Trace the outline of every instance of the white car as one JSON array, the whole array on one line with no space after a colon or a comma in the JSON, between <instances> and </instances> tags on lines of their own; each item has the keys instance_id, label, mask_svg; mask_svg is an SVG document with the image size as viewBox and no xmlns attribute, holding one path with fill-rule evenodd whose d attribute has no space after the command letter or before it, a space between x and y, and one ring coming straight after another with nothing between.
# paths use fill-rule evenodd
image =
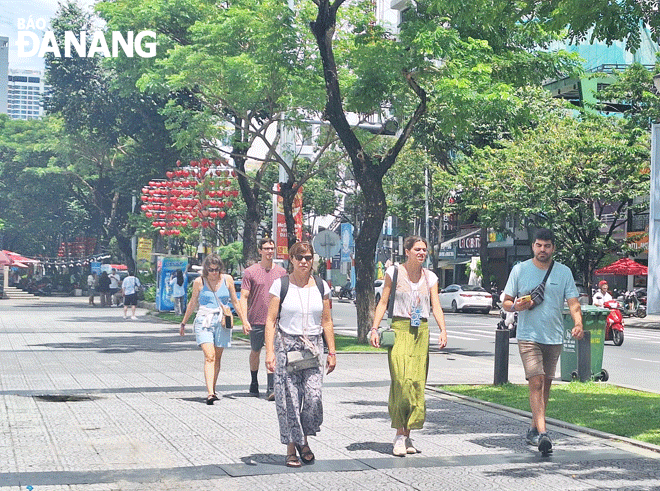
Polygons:
<instances>
[{"instance_id":1,"label":"white car","mask_svg":"<svg viewBox=\"0 0 660 491\"><path fill-rule=\"evenodd\" d=\"M474 285L463 285L453 284L448 286L440 291L440 302L443 310L454 312L470 310L476 310L486 314L490 312L492 305L492 295L482 287Z\"/></svg>"}]
</instances>

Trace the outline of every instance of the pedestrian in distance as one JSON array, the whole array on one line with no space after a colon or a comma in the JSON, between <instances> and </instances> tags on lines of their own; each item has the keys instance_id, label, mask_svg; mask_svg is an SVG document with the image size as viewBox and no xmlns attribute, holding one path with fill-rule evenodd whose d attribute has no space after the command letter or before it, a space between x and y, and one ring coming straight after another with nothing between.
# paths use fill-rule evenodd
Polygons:
<instances>
[{"instance_id":1,"label":"pedestrian in distance","mask_svg":"<svg viewBox=\"0 0 660 491\"><path fill-rule=\"evenodd\" d=\"M112 307L119 305L119 299L117 294L120 290L120 285L121 281L120 277L117 272L116 268L112 268L110 275L109 273L110 283L110 297Z\"/></svg>"},{"instance_id":2,"label":"pedestrian in distance","mask_svg":"<svg viewBox=\"0 0 660 491\"><path fill-rule=\"evenodd\" d=\"M301 461L309 465L316 459L309 445L308 436L315 436L320 429L323 419L322 391L324 338L328 351L325 363L326 374L332 373L336 365L335 341L330 303L330 288L325 281L318 281L312 275L314 251L310 242L298 242L288 250L293 269L289 275L275 280L270 289L270 299L265 331L266 369L274 373L274 390L281 442L287 446L286 465L293 468L301 467ZM301 368L295 368L295 354L307 359L310 363ZM284 295L283 283L288 286Z\"/></svg>"},{"instance_id":3,"label":"pedestrian in distance","mask_svg":"<svg viewBox=\"0 0 660 491\"><path fill-rule=\"evenodd\" d=\"M583 339L583 330L581 308L578 300L579 296L571 270L566 266L552 260L555 249L555 235L550 229L540 229L536 232L532 245L533 258L513 266L504 291L503 309L507 311L518 312L517 336L519 350L529 388L529 398L532 415L532 422L526 436L527 443L536 446L544 456L552 451L552 442L547 432L546 423L546 411L552 382L556 369L557 361L561 352L564 335L563 310L565 300L568 305L574 326L570 334L576 339Z\"/></svg>"},{"instance_id":4,"label":"pedestrian in distance","mask_svg":"<svg viewBox=\"0 0 660 491\"><path fill-rule=\"evenodd\" d=\"M185 282L183 273L180 269L175 272L171 275L169 282L172 289L172 294L175 314L180 316L184 313L186 308L185 303L185 298L186 292L184 286Z\"/></svg>"},{"instance_id":5,"label":"pedestrian in distance","mask_svg":"<svg viewBox=\"0 0 660 491\"><path fill-rule=\"evenodd\" d=\"M89 300L88 298L89 305L94 306L94 299L97 287L98 287L98 280L96 272L93 272L88 275L87 279L87 283L89 295Z\"/></svg>"},{"instance_id":6,"label":"pedestrian in distance","mask_svg":"<svg viewBox=\"0 0 660 491\"><path fill-rule=\"evenodd\" d=\"M390 266L386 271L383 292L375 311L374 319L370 334L370 342L375 348L380 346L378 330L381 321L387 309L396 269L396 280L391 328L395 333L394 345L388 349L388 358L391 380L388 406L392 429L397 429L393 445L393 455L401 457L418 452L410 437L411 430L422 429L424 424L426 415L425 390L429 360L429 335L428 318L432 313L440 329L438 344L440 349L447 346L447 335L444 316L439 300L438 287L438 277L432 272L422 267L427 255L427 242L419 236L406 237L404 242L405 262L399 266Z\"/></svg>"},{"instance_id":7,"label":"pedestrian in distance","mask_svg":"<svg viewBox=\"0 0 660 491\"><path fill-rule=\"evenodd\" d=\"M207 391L206 403L211 406L219 399L216 393L216 385L221 366L221 360L224 349L231 346L231 338L232 334L231 321L226 319L227 315L232 316L227 303L231 300L244 324L247 320L241 310L237 297L232 276L228 274L223 274L224 265L220 257L215 254L209 254L203 261L201 276L194 280L192 294L180 326L180 335L185 336L185 325L195 309L198 309L194 323L194 331L197 343L202 349L204 356L204 374Z\"/></svg>"},{"instance_id":8,"label":"pedestrian in distance","mask_svg":"<svg viewBox=\"0 0 660 491\"><path fill-rule=\"evenodd\" d=\"M107 272L108 271L103 271L100 276L98 282L98 287L101 307L110 306L110 287L111 281Z\"/></svg>"},{"instance_id":9,"label":"pedestrian in distance","mask_svg":"<svg viewBox=\"0 0 660 491\"><path fill-rule=\"evenodd\" d=\"M124 299L124 319L127 319L128 309L129 305L131 308L131 319L136 320L137 318L135 314L138 300L137 295L137 291L141 284L138 278L134 275L133 271L129 271L128 276L123 279L121 286Z\"/></svg>"},{"instance_id":10,"label":"pedestrian in distance","mask_svg":"<svg viewBox=\"0 0 660 491\"><path fill-rule=\"evenodd\" d=\"M270 298L269 290L275 280L287 274L285 269L273 262L275 247L274 241L270 238L264 238L259 241L258 251L261 257L260 261L244 270L241 288L240 303L242 311L246 314L248 322L243 324L243 331L245 335L249 335L251 348L249 359L249 364L251 375L249 394L259 398L258 372L261 352L264 345L265 326L267 317ZM266 398L270 401L274 401L274 376L272 371L267 371L267 383Z\"/></svg>"}]
</instances>

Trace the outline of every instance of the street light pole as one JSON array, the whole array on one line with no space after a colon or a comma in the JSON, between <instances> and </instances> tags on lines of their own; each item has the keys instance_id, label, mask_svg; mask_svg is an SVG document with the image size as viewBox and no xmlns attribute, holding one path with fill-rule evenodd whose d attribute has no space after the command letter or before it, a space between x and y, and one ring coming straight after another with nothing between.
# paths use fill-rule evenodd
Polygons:
<instances>
[{"instance_id":1,"label":"street light pole","mask_svg":"<svg viewBox=\"0 0 660 491\"><path fill-rule=\"evenodd\" d=\"M660 314L660 124L652 124L650 190L649 230L648 261L647 302L647 310L649 314ZM653 79L656 86L660 85L660 77L657 76Z\"/></svg>"}]
</instances>

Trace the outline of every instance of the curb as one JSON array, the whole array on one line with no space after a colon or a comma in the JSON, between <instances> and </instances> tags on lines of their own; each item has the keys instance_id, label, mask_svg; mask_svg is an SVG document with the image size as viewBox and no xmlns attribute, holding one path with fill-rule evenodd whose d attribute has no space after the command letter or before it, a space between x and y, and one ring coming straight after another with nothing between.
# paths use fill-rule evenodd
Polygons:
<instances>
[{"instance_id":1,"label":"curb","mask_svg":"<svg viewBox=\"0 0 660 491\"><path fill-rule=\"evenodd\" d=\"M551 425L607 440L624 442L633 446L657 453L660 453L660 446L625 437L604 432L590 428L577 425L551 418L545 420ZM502 412L514 414L530 420L532 416L531 412L520 410L513 408L455 393L427 385L426 389L449 397L471 403L473 405L481 405Z\"/></svg>"}]
</instances>

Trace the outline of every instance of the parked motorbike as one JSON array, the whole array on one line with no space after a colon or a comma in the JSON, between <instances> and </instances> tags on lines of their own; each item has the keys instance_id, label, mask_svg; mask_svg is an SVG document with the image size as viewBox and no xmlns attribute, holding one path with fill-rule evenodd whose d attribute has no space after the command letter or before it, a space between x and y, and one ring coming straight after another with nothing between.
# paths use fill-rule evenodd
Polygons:
<instances>
[{"instance_id":1,"label":"parked motorbike","mask_svg":"<svg viewBox=\"0 0 660 491\"><path fill-rule=\"evenodd\" d=\"M624 336L623 332L624 330L624 321L622 316L620 303L616 300L611 300L603 303L603 307L611 310L606 319L605 341L612 340L615 346L620 346L623 344Z\"/></svg>"},{"instance_id":2,"label":"parked motorbike","mask_svg":"<svg viewBox=\"0 0 660 491\"><path fill-rule=\"evenodd\" d=\"M646 306L641 303L636 292L634 291L626 291L616 299L621 304L619 308L623 316L633 316L643 318L647 316Z\"/></svg>"},{"instance_id":3,"label":"parked motorbike","mask_svg":"<svg viewBox=\"0 0 660 491\"><path fill-rule=\"evenodd\" d=\"M44 278L38 281L32 280L27 284L26 288L27 292L39 296L52 296L52 285L49 280Z\"/></svg>"}]
</instances>

